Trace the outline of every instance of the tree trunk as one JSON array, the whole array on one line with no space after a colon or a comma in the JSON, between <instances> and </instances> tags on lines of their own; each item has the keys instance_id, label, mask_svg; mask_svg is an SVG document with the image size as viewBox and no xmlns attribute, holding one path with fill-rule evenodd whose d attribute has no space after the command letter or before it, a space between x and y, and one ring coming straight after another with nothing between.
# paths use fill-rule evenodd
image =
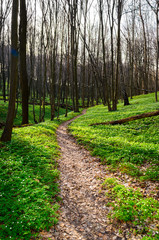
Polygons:
<instances>
[{"instance_id":1,"label":"tree trunk","mask_svg":"<svg viewBox=\"0 0 159 240\"><path fill-rule=\"evenodd\" d=\"M5 68L5 61L4 46L4 30L3 28L3 33L2 48L2 71L1 69L2 73L3 85L3 99L5 103L6 100L6 83Z\"/></svg>"},{"instance_id":2,"label":"tree trunk","mask_svg":"<svg viewBox=\"0 0 159 240\"><path fill-rule=\"evenodd\" d=\"M102 47L103 57L102 55L103 59L103 93L104 103L108 105L108 110L111 111L110 98L109 94L110 90L108 87L107 71L106 66L106 62L105 51L106 53L105 44L104 28L103 15L103 9L104 3L103 5L103 0L100 0L99 2L99 6L100 22L101 26L102 42Z\"/></svg>"},{"instance_id":3,"label":"tree trunk","mask_svg":"<svg viewBox=\"0 0 159 240\"><path fill-rule=\"evenodd\" d=\"M130 84L130 96L131 100L133 96L134 78L134 51L135 35L135 0L132 0L133 7L132 16L132 44L129 45L131 45L130 48L130 63L131 69Z\"/></svg>"},{"instance_id":4,"label":"tree trunk","mask_svg":"<svg viewBox=\"0 0 159 240\"><path fill-rule=\"evenodd\" d=\"M156 66L156 74L155 89L155 99L157 103L158 99L157 92L158 90L158 72L159 72L158 70L159 66L158 68L159 60L159 15L158 17L159 13L159 1L157 1L157 10L156 14L157 28L157 51Z\"/></svg>"},{"instance_id":5,"label":"tree trunk","mask_svg":"<svg viewBox=\"0 0 159 240\"><path fill-rule=\"evenodd\" d=\"M59 82L58 91L57 95L58 93L57 100L57 105L58 109L57 114L57 118L59 118L60 104L61 91L62 81L62 75L63 61L63 49L64 35L64 27L63 27L62 32L61 48L61 58L60 62L59 77ZM65 18L64 21L63 26L66 24L65 23Z\"/></svg>"},{"instance_id":6,"label":"tree trunk","mask_svg":"<svg viewBox=\"0 0 159 240\"><path fill-rule=\"evenodd\" d=\"M113 0L112 7L110 10L110 6L111 8L109 0L107 0L108 10L109 22L110 26L111 42L111 96L112 106L112 110L115 110L116 108L115 99L114 82L114 37L113 39L114 31L114 12L115 4L115 0Z\"/></svg>"},{"instance_id":7,"label":"tree trunk","mask_svg":"<svg viewBox=\"0 0 159 240\"><path fill-rule=\"evenodd\" d=\"M146 33L144 20L142 15L141 6L141 0L140 0L139 7L141 21L143 30L144 44L144 66L143 81L143 87L145 90L144 89L144 94L148 94L148 79L147 64L147 44Z\"/></svg>"},{"instance_id":8,"label":"tree trunk","mask_svg":"<svg viewBox=\"0 0 159 240\"><path fill-rule=\"evenodd\" d=\"M11 41L11 78L10 91L10 95L8 111L6 123L4 130L2 134L1 141L5 141L6 142L11 140L12 130L14 117L15 115L15 110L16 92L17 83L18 73L18 36L17 32L18 26L18 5L19 1L17 0L13 0L12 11L12 22Z\"/></svg>"},{"instance_id":9,"label":"tree trunk","mask_svg":"<svg viewBox=\"0 0 159 240\"><path fill-rule=\"evenodd\" d=\"M117 110L118 95L118 91L119 77L120 62L121 58L121 49L120 32L121 34L120 30L121 22L122 12L122 8L123 0L118 0L118 29L117 44L117 61L116 66L117 64L116 69L116 76L115 91L115 100L114 98L115 102L113 111L114 110Z\"/></svg>"},{"instance_id":10,"label":"tree trunk","mask_svg":"<svg viewBox=\"0 0 159 240\"><path fill-rule=\"evenodd\" d=\"M28 119L28 99L29 95L28 84L27 72L26 67L26 44L27 40L26 40L27 22L27 18L26 5L25 0L21 0L20 3L20 28L19 32L20 48L20 79L22 95L22 124L28 124L29 120Z\"/></svg>"},{"instance_id":11,"label":"tree trunk","mask_svg":"<svg viewBox=\"0 0 159 240\"><path fill-rule=\"evenodd\" d=\"M154 116L158 116L159 114L159 109L158 111L145 113L138 115L137 115L130 117L118 120L108 122L104 122L100 123L91 124L91 126L98 125L113 125L122 124L127 122L136 120L145 118Z\"/></svg>"}]
</instances>

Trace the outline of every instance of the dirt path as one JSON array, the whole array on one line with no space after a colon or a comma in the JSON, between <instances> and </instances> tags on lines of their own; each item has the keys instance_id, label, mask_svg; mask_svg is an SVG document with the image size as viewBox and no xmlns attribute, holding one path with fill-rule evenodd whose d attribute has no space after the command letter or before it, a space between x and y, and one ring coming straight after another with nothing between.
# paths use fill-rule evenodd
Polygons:
<instances>
[{"instance_id":1,"label":"dirt path","mask_svg":"<svg viewBox=\"0 0 159 240\"><path fill-rule=\"evenodd\" d=\"M61 215L59 223L56 227L56 229L52 229L47 236L49 239L64 240L68 239L73 240L96 240L94 239L103 240L119 240L124 238L119 237L111 232L108 226L106 216L108 212L106 210L103 194L99 194L99 190L102 180L98 179L105 176L104 167L100 163L97 158L90 156L89 152L77 145L73 137L70 136L67 131L67 125L74 120L74 119L61 124L57 131L57 137L58 143L61 148L61 153L62 157L59 161L59 169L61 173L60 184L61 191L61 195L63 202L61 208Z\"/></svg>"}]
</instances>

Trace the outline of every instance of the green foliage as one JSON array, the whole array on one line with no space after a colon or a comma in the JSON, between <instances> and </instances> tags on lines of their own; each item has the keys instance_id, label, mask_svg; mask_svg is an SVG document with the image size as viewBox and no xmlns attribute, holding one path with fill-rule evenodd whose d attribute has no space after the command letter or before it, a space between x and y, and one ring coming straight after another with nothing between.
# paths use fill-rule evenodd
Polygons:
<instances>
[{"instance_id":1,"label":"green foliage","mask_svg":"<svg viewBox=\"0 0 159 240\"><path fill-rule=\"evenodd\" d=\"M106 186L111 187L109 186L113 187L117 185L118 183L117 179L115 178L106 178L104 182L102 184L102 188L105 188Z\"/></svg>"},{"instance_id":2,"label":"green foliage","mask_svg":"<svg viewBox=\"0 0 159 240\"><path fill-rule=\"evenodd\" d=\"M141 170L140 172L139 167L135 166L136 165L128 162L123 162L125 163L121 163L119 166L120 171L123 173L125 173L131 176L133 176L133 177L142 175Z\"/></svg>"},{"instance_id":3,"label":"green foliage","mask_svg":"<svg viewBox=\"0 0 159 240\"><path fill-rule=\"evenodd\" d=\"M9 101L5 102L1 100L0 101L0 123L5 123L7 115L8 107L8 102ZM20 103L18 106L18 110L16 116L16 118L14 120L14 124L16 125L20 125L22 121L22 106ZM50 120L51 116L50 112L51 112L50 108L52 108L48 105L46 105L45 108L45 120ZM34 125L33 110L33 106L31 105L29 105L29 123L33 123ZM40 105L35 105L35 117L38 122L39 119ZM66 110L62 108L60 108L59 116L60 115L64 115ZM70 112L69 109L68 112Z\"/></svg>"},{"instance_id":4,"label":"green foliage","mask_svg":"<svg viewBox=\"0 0 159 240\"><path fill-rule=\"evenodd\" d=\"M126 173L136 177L142 175L141 179L159 180L159 173L158 169L159 161L159 122L159 116L137 120L120 125L104 125L90 126L90 124L101 122L105 122L120 119L139 114L147 112L156 111L159 107L159 102L154 102L154 94L148 94L135 97L130 100L131 105L124 107L122 102L118 106L118 111L108 112L106 107L102 105L96 106L88 109L86 115L80 117L69 126L71 133L77 138L78 142L87 146L93 155L100 157L103 164L111 164L115 168L119 165L118 169ZM141 172L139 166L146 163L151 164L150 168Z\"/></svg>"},{"instance_id":5,"label":"green foliage","mask_svg":"<svg viewBox=\"0 0 159 240\"><path fill-rule=\"evenodd\" d=\"M143 180L151 180L155 181L159 180L159 166L155 165L150 166L152 167L147 168L146 172L144 173L146 174L139 179Z\"/></svg>"},{"instance_id":6,"label":"green foliage","mask_svg":"<svg viewBox=\"0 0 159 240\"><path fill-rule=\"evenodd\" d=\"M159 220L159 202L156 200L152 198L143 198L143 197L142 193L138 190L134 190L133 188L128 188L118 182L117 179L113 178L111 182L111 178L107 178L104 182L103 184L105 188L109 190L109 193L111 193L111 198L113 201L106 205L111 205L113 208L111 215L112 218L115 218L121 221L130 222L135 226L141 226L143 231L150 232L154 230L152 229L148 229L146 228L147 224L154 220Z\"/></svg>"},{"instance_id":7,"label":"green foliage","mask_svg":"<svg viewBox=\"0 0 159 240\"><path fill-rule=\"evenodd\" d=\"M150 237L146 236L141 239L142 240L158 240L159 238L159 234L158 234L154 237Z\"/></svg>"},{"instance_id":8,"label":"green foliage","mask_svg":"<svg viewBox=\"0 0 159 240\"><path fill-rule=\"evenodd\" d=\"M35 236L43 229L49 229L52 225L57 223L58 219L57 209L59 208L58 203L59 198L58 196L59 190L57 180L59 177L56 160L59 156L59 148L56 139L55 131L60 123L71 118L77 114L70 113L68 117L60 116L61 120L47 121L46 122L29 127L21 128L17 128L13 130L12 142L8 143L4 143L0 142L0 219L0 239L29 240L31 236Z\"/></svg>"}]
</instances>

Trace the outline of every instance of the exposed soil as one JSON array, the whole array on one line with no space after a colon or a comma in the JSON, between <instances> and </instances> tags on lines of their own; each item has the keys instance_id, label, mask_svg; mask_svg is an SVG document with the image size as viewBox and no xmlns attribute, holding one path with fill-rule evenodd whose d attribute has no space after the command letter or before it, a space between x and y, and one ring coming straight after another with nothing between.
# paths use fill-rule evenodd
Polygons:
<instances>
[{"instance_id":1,"label":"exposed soil","mask_svg":"<svg viewBox=\"0 0 159 240\"><path fill-rule=\"evenodd\" d=\"M107 175L109 177L113 175L107 171L105 166L101 165L100 161L98 158L90 156L90 153L81 146L77 144L75 139L68 133L67 128L68 124L72 122L75 118L62 124L61 124L57 131L57 137L58 143L61 149L61 159L58 161L59 165L59 171L61 172L60 183L62 202L60 212L60 217L59 224L48 233L41 233L43 239L62 240L70 239L71 240L112 240L141 239L141 236L136 237L129 233L130 228L129 224L122 224L113 222L107 217L110 210L110 208L106 207L106 202L109 200L104 196L104 191L100 191L102 182ZM120 173L118 173L114 176L120 178ZM126 180L124 176L123 182ZM119 235L119 229L121 230Z\"/></svg>"}]
</instances>

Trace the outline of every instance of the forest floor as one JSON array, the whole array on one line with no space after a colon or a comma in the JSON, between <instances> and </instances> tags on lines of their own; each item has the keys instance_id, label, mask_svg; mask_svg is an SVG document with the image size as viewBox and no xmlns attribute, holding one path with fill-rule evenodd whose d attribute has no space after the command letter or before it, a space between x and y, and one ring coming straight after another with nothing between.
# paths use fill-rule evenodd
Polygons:
<instances>
[{"instance_id":1,"label":"forest floor","mask_svg":"<svg viewBox=\"0 0 159 240\"><path fill-rule=\"evenodd\" d=\"M59 223L47 233L45 232L41 232L42 239L59 240L64 240L68 239L73 240L123 240L129 239L133 240L142 239L143 235L136 236L130 230L132 226L128 223L122 223L112 220L108 217L111 207L107 207L108 198L101 186L106 177L115 177L121 180L124 184L126 183L130 185L132 179L125 175L121 175L121 172L113 173L107 171L106 166L102 165L99 158L91 156L89 152L76 142L76 141L68 132L67 127L76 117L75 118L61 124L57 131L57 137L58 143L61 149L61 158L58 162L61 175L59 183L60 185L62 202L61 206ZM153 189L153 183L148 186L148 188ZM133 183L137 186L137 181Z\"/></svg>"}]
</instances>

